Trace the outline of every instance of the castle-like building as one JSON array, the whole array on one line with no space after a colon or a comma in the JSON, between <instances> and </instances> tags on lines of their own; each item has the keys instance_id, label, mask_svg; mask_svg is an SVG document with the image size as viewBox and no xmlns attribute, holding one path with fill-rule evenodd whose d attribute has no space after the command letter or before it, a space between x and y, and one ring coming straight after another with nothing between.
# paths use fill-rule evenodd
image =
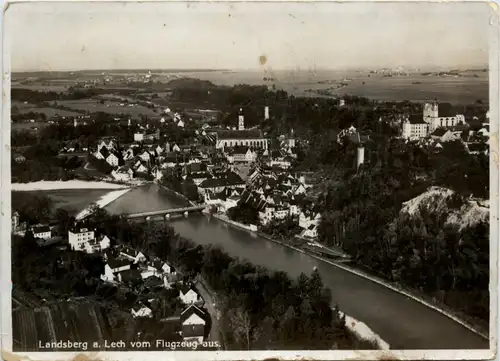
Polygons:
<instances>
[{"instance_id":1,"label":"castle-like building","mask_svg":"<svg viewBox=\"0 0 500 361\"><path fill-rule=\"evenodd\" d=\"M418 116L410 116L403 121L403 129L402 136L406 139L417 139L426 137L433 133L438 128L448 128L456 126L460 124L465 124L465 116L461 114L452 114L447 111L439 113L439 107L437 101L424 104L423 113L423 117Z\"/></svg>"}]
</instances>

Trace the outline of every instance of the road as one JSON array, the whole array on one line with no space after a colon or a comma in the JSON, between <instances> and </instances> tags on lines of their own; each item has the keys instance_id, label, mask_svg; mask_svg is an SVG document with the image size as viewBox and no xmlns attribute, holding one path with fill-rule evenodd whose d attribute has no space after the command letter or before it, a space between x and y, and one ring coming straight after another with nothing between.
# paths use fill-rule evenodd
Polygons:
<instances>
[{"instance_id":1,"label":"road","mask_svg":"<svg viewBox=\"0 0 500 361\"><path fill-rule=\"evenodd\" d=\"M211 317L211 328L207 340L212 341L218 341L222 346L222 343L220 339L220 335L218 321L219 313L216 307L216 302L212 296L212 292L202 279L198 277L198 281L196 287L205 302L205 307L208 311Z\"/></svg>"}]
</instances>

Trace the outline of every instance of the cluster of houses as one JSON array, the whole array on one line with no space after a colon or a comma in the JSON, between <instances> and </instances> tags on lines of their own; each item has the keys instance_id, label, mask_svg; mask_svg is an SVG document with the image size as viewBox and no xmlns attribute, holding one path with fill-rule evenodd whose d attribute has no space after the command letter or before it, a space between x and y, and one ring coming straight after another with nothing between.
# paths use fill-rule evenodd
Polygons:
<instances>
[{"instance_id":1,"label":"cluster of houses","mask_svg":"<svg viewBox=\"0 0 500 361\"><path fill-rule=\"evenodd\" d=\"M101 281L134 290L141 289L141 295L131 308L131 315L135 318L154 318L152 305L160 303L156 295L163 289L169 290L170 294L178 298L184 306L165 320L158 320L172 322L184 340L202 342L206 336L210 315L203 309L204 301L192 283L185 284L176 270L169 264L156 257L149 257L143 253L134 249L119 245L113 246L111 240L104 234L97 235L96 229L76 225L68 231L68 245L71 250L101 255L105 264L103 273L100 277ZM33 236L43 244L53 238L52 229L47 225L32 227ZM19 216L16 211L12 217L13 232L19 226Z\"/></svg>"},{"instance_id":2,"label":"cluster of houses","mask_svg":"<svg viewBox=\"0 0 500 361\"><path fill-rule=\"evenodd\" d=\"M104 271L100 278L104 282L123 286L133 289L141 287L150 291L145 299L140 299L131 308L131 313L134 318L153 318L153 313L151 305L158 301L155 297L155 292L165 288L178 293L177 296L185 307L168 321L178 323L181 334L184 340L194 340L202 342L206 333L206 326L210 316L202 309L204 301L193 285L183 284L176 270L169 264L156 257L149 257L140 251L124 246L112 246L109 238L105 235L96 236L95 230L83 227L75 227L68 231L68 240L70 248L75 251L82 251L88 253L100 253L105 263Z\"/></svg>"}]
</instances>

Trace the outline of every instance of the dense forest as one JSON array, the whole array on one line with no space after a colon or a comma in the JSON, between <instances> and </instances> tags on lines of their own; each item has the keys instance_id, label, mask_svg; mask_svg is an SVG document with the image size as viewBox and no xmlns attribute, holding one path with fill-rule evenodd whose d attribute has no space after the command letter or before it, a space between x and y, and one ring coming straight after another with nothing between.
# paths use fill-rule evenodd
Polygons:
<instances>
[{"instance_id":1,"label":"dense forest","mask_svg":"<svg viewBox=\"0 0 500 361\"><path fill-rule=\"evenodd\" d=\"M424 204L418 215L406 216L400 213L403 203L425 192L432 186L440 186L455 192L445 209L458 211L472 197L489 199L489 160L487 156L466 154L460 142L443 143L443 151L437 152L413 144L392 140L386 143L379 143L372 155L373 162L364 166L354 173L348 170L342 175L344 181L330 184L318 200L323 216L319 229L320 241L326 244L340 246L352 256L355 262L388 279L424 292L432 296L439 302L443 302L472 316L487 320L489 315L488 283L489 279L489 223L480 222L464 230L447 223L445 214L428 212Z\"/></svg>"}]
</instances>

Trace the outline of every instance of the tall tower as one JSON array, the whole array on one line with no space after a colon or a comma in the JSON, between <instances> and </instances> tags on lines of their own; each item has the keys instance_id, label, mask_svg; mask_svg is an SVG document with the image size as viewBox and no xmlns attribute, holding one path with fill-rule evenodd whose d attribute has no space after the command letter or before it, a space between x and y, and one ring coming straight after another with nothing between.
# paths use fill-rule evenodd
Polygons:
<instances>
[{"instance_id":1,"label":"tall tower","mask_svg":"<svg viewBox=\"0 0 500 361\"><path fill-rule=\"evenodd\" d=\"M264 118L265 120L269 120L269 107L267 106L265 106L264 111Z\"/></svg>"},{"instance_id":2,"label":"tall tower","mask_svg":"<svg viewBox=\"0 0 500 361\"><path fill-rule=\"evenodd\" d=\"M357 153L356 164L356 169L360 169L359 168L364 162L364 147L362 143L361 142L359 133L359 131L357 135L358 141Z\"/></svg>"},{"instance_id":3,"label":"tall tower","mask_svg":"<svg viewBox=\"0 0 500 361\"><path fill-rule=\"evenodd\" d=\"M427 102L424 104L423 117L425 121L429 122L431 119L438 118L438 105L436 101L432 102L434 103L427 103Z\"/></svg>"},{"instance_id":4,"label":"tall tower","mask_svg":"<svg viewBox=\"0 0 500 361\"><path fill-rule=\"evenodd\" d=\"M129 117L128 122L128 127L132 126L131 125L131 120Z\"/></svg>"},{"instance_id":5,"label":"tall tower","mask_svg":"<svg viewBox=\"0 0 500 361\"><path fill-rule=\"evenodd\" d=\"M243 113L242 108L240 108L238 116L238 130L240 130L241 131L245 129L244 124L244 117Z\"/></svg>"},{"instance_id":6,"label":"tall tower","mask_svg":"<svg viewBox=\"0 0 500 361\"><path fill-rule=\"evenodd\" d=\"M75 128L77 127L78 123L76 118L74 118L73 125Z\"/></svg>"}]
</instances>

